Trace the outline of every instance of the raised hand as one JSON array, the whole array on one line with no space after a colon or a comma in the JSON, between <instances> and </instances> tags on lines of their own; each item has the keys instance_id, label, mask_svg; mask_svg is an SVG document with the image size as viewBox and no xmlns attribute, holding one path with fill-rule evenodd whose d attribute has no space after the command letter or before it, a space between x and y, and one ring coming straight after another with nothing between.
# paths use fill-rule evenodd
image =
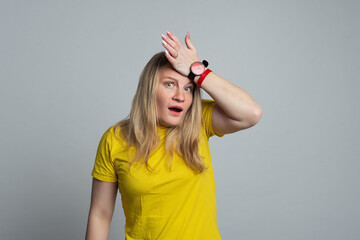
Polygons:
<instances>
[{"instance_id":1,"label":"raised hand","mask_svg":"<svg viewBox=\"0 0 360 240\"><path fill-rule=\"evenodd\" d=\"M166 57L171 64L174 69L185 76L187 76L190 72L190 65L194 62L198 61L197 51L191 42L189 33L186 34L185 38L185 42L186 46L172 33L166 30L167 35L161 34L162 40L162 44L165 49Z\"/></svg>"}]
</instances>

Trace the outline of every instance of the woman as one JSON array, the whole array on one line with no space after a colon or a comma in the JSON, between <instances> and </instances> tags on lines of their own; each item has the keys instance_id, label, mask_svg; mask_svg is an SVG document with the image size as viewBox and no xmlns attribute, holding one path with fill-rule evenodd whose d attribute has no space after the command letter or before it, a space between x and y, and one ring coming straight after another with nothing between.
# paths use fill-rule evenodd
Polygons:
<instances>
[{"instance_id":1,"label":"woman","mask_svg":"<svg viewBox=\"0 0 360 240\"><path fill-rule=\"evenodd\" d=\"M164 52L156 54L146 65L141 75L129 117L108 129L100 141L92 174L93 180L91 202L86 235L86 239L107 239L108 236L118 188L120 192L126 220L125 229L126 239L167 239L198 239L203 240L221 239L218 229L216 219L215 186L208 142L209 137L213 135L221 136L251 127L259 121L262 113L260 106L243 90L207 69L207 62L198 62L197 52L190 40L189 32L185 38L185 46L171 31L162 36ZM200 87L215 100L200 100Z\"/></svg>"}]
</instances>

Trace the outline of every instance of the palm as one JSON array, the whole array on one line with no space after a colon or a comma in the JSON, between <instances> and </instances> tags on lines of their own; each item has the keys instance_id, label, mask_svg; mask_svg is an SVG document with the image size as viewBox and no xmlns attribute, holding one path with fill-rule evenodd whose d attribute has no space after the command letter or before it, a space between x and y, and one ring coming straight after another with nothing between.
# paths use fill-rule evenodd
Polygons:
<instances>
[{"instance_id":1,"label":"palm","mask_svg":"<svg viewBox=\"0 0 360 240\"><path fill-rule=\"evenodd\" d=\"M197 51L191 42L189 34L187 34L185 38L185 42L186 46L173 34L167 31L167 36L162 34L163 45L167 52L166 56L169 61L174 69L180 73L186 76L190 73L190 66L193 62L198 61Z\"/></svg>"}]
</instances>

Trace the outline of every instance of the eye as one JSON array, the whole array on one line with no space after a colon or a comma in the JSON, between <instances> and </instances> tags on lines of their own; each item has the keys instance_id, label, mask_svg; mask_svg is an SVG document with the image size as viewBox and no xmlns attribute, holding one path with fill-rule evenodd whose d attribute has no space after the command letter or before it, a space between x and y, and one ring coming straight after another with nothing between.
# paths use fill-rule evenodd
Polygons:
<instances>
[{"instance_id":1,"label":"eye","mask_svg":"<svg viewBox=\"0 0 360 240\"><path fill-rule=\"evenodd\" d=\"M171 87L175 84L171 82L167 82L164 84L168 87Z\"/></svg>"},{"instance_id":2,"label":"eye","mask_svg":"<svg viewBox=\"0 0 360 240\"><path fill-rule=\"evenodd\" d=\"M193 87L185 87L185 89L184 87L185 91L192 92L193 91Z\"/></svg>"}]
</instances>

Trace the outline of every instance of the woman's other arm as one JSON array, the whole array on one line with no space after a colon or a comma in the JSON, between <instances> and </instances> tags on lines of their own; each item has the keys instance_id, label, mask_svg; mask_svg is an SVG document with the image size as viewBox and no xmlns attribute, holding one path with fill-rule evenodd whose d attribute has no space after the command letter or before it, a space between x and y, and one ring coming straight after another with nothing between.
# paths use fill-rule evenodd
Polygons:
<instances>
[{"instance_id":1,"label":"woman's other arm","mask_svg":"<svg viewBox=\"0 0 360 240\"><path fill-rule=\"evenodd\" d=\"M91 201L88 219L86 235L85 240L107 240L108 238L110 227L115 205L117 193L117 183L103 182L94 178L93 179L92 186Z\"/></svg>"},{"instance_id":2,"label":"woman's other arm","mask_svg":"<svg viewBox=\"0 0 360 240\"><path fill-rule=\"evenodd\" d=\"M214 130L218 135L231 133L248 128L256 124L262 116L262 109L247 92L234 84L226 80L215 73L211 72L202 83L201 87L214 99L217 104L214 109L212 115L212 125ZM196 82L199 77L194 79Z\"/></svg>"},{"instance_id":3,"label":"woman's other arm","mask_svg":"<svg viewBox=\"0 0 360 240\"><path fill-rule=\"evenodd\" d=\"M201 84L201 88L207 92L215 101L217 104L214 109L212 116L212 125L215 132L220 135L231 133L248 128L256 124L262 116L262 109L247 92L234 84L226 80L215 73L211 72ZM186 35L185 40L186 46L171 32L167 31L167 36L162 34L163 46L167 51L166 56L169 61L176 70L185 76L189 74L190 70L190 66L193 62L198 61L197 51L190 40L190 34ZM196 84L199 77L195 77L194 81Z\"/></svg>"}]
</instances>

